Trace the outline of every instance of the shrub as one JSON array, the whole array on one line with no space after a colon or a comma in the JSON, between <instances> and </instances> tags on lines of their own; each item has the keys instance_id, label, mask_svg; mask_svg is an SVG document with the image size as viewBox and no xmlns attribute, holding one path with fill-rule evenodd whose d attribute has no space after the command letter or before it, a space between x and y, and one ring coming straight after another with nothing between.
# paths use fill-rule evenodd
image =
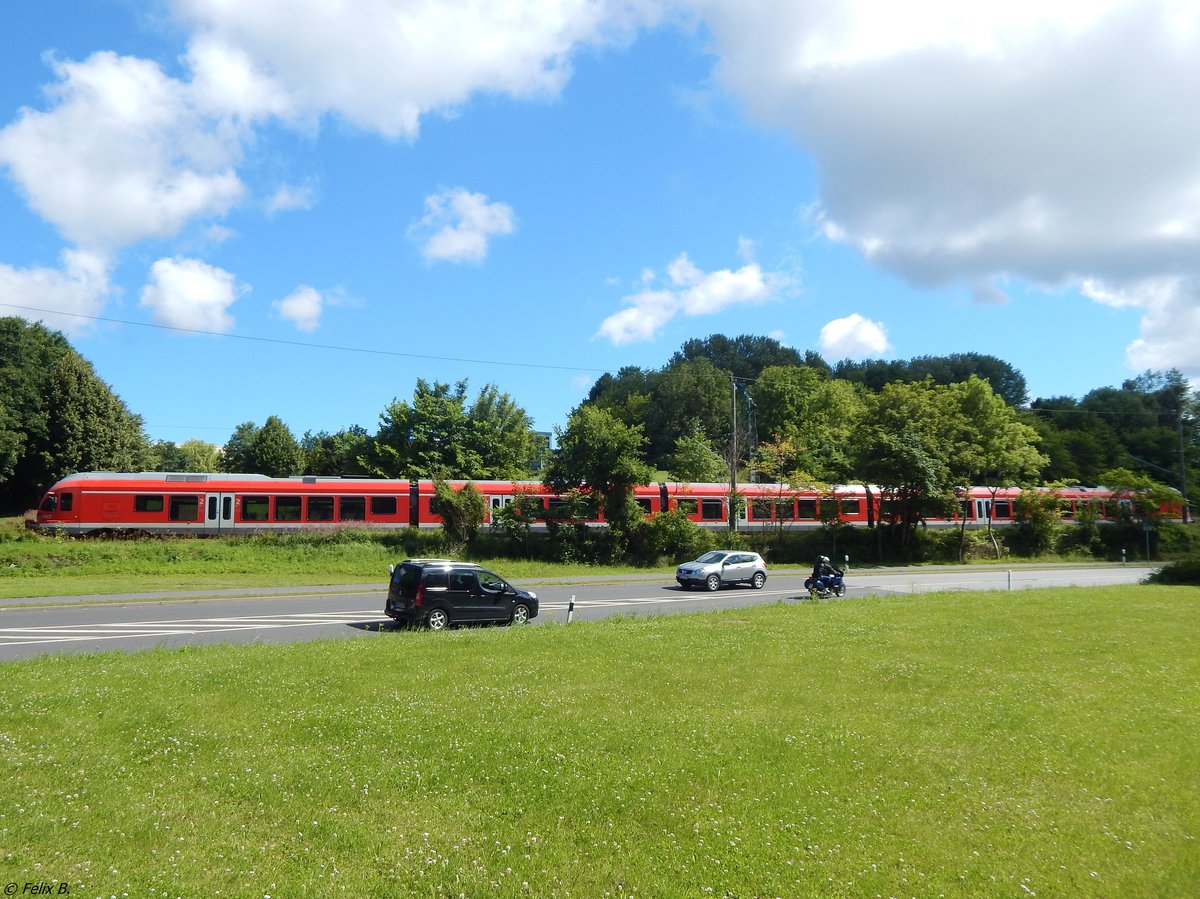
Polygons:
<instances>
[{"instance_id":1,"label":"shrub","mask_svg":"<svg viewBox=\"0 0 1200 899\"><path fill-rule=\"evenodd\" d=\"M1177 585L1191 585L1200 586L1200 557L1194 557L1169 563L1159 570L1151 574L1147 580L1150 583Z\"/></svg>"}]
</instances>

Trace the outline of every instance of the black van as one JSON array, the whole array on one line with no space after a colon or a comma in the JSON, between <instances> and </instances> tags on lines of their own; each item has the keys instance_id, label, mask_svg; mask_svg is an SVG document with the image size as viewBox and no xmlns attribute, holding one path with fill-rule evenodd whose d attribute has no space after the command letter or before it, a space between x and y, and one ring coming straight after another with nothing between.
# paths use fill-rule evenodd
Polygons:
<instances>
[{"instance_id":1,"label":"black van","mask_svg":"<svg viewBox=\"0 0 1200 899\"><path fill-rule=\"evenodd\" d=\"M435 631L458 623L494 622L522 624L538 615L538 600L535 593L516 588L494 573L475 564L442 559L408 559L392 567L385 613L396 621L411 625L423 625Z\"/></svg>"}]
</instances>

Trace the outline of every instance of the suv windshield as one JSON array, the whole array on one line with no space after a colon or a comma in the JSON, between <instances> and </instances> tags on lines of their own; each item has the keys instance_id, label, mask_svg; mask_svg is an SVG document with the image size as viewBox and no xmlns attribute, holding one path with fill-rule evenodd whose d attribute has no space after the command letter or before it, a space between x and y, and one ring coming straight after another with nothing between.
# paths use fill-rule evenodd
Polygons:
<instances>
[{"instance_id":1,"label":"suv windshield","mask_svg":"<svg viewBox=\"0 0 1200 899\"><path fill-rule=\"evenodd\" d=\"M696 561L702 563L713 563L721 561L726 557L727 553L718 551L711 551L699 557Z\"/></svg>"}]
</instances>

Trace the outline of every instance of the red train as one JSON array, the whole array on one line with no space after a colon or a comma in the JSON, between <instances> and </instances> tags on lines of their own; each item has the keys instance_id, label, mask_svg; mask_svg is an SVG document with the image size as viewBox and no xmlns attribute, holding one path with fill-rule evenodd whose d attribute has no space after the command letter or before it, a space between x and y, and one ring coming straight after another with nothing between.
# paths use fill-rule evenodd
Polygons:
<instances>
[{"instance_id":1,"label":"red train","mask_svg":"<svg viewBox=\"0 0 1200 899\"><path fill-rule=\"evenodd\" d=\"M86 472L67 476L47 490L31 526L43 531L74 535L116 531L203 535L348 527L373 528L440 527L433 480L394 480L304 476L277 478L251 474ZM784 484L739 484L738 529L819 527L823 505L834 502L838 521L863 525L889 517L889 503L876 490L859 485L837 486L827 493L793 489ZM636 499L649 516L665 510L680 510L696 524L716 529L729 527L729 484L660 483L636 488ZM470 481L485 499L485 524L490 524L497 510L518 498L546 512L535 525L540 528L566 500L535 481ZM1019 488L972 488L967 491L958 513L973 522L986 522L990 508L993 524L1011 523ZM1130 502L1103 488L1062 488L1062 518L1074 518L1078 504L1100 503L1102 517L1118 517L1118 504ZM961 516L948 519L927 519L930 526L961 524ZM604 525L603 517L588 518L588 524ZM469 482L451 481L456 490Z\"/></svg>"}]
</instances>

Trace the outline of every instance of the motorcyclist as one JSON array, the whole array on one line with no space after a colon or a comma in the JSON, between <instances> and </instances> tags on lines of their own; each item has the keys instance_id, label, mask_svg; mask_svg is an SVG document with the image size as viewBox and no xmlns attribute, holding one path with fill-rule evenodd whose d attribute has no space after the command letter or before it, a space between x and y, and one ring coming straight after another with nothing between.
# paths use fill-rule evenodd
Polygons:
<instances>
[{"instance_id":1,"label":"motorcyclist","mask_svg":"<svg viewBox=\"0 0 1200 899\"><path fill-rule=\"evenodd\" d=\"M824 585L827 583L825 579L832 576L843 577L843 571L834 566L827 556L821 555L816 558L812 576L813 583Z\"/></svg>"}]
</instances>

